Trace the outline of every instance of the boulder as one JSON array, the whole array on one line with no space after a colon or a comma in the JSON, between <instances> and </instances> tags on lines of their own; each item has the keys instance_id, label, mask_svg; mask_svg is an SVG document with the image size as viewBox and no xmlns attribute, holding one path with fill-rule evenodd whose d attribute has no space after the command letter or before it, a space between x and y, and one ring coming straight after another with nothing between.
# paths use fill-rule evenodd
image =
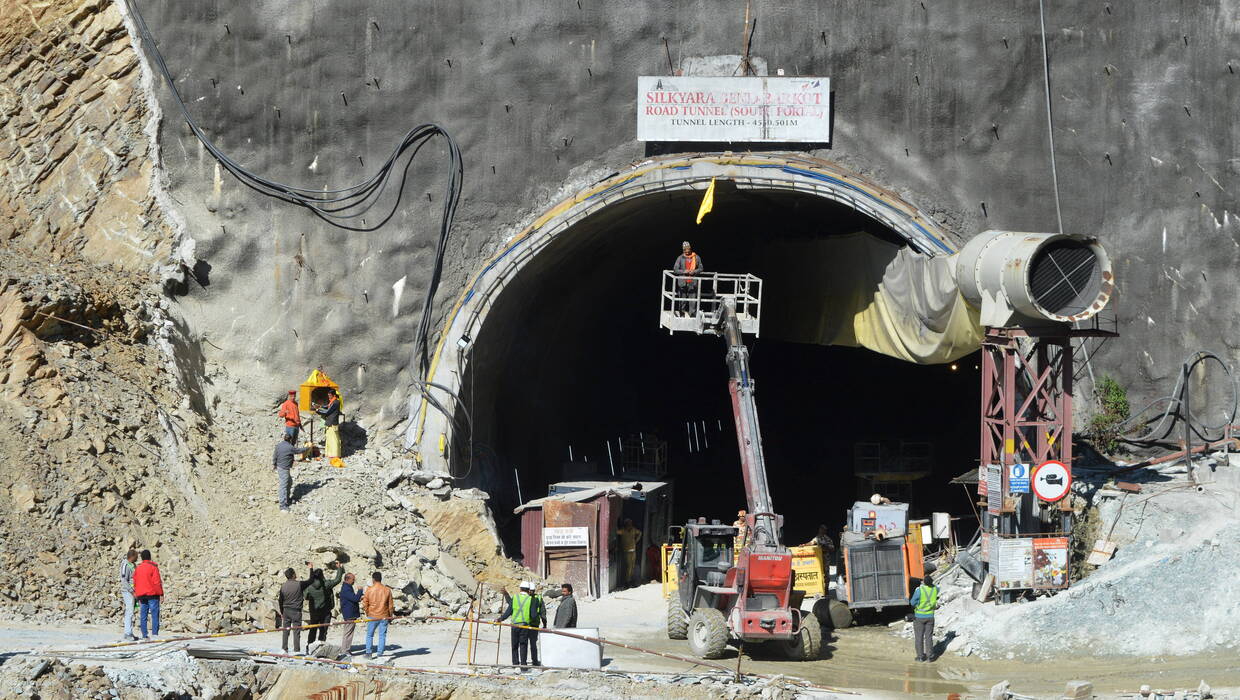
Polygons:
<instances>
[{"instance_id":1,"label":"boulder","mask_svg":"<svg viewBox=\"0 0 1240 700\"><path fill-rule=\"evenodd\" d=\"M424 484L427 488L433 491L441 488L445 485L445 481L441 477L436 476Z\"/></svg>"},{"instance_id":2,"label":"boulder","mask_svg":"<svg viewBox=\"0 0 1240 700\"><path fill-rule=\"evenodd\" d=\"M341 530L338 540L341 545L348 551L366 559L375 559L378 553L373 541L368 535L353 527L347 527Z\"/></svg>"},{"instance_id":3,"label":"boulder","mask_svg":"<svg viewBox=\"0 0 1240 700\"><path fill-rule=\"evenodd\" d=\"M415 470L408 473L407 477L414 482L421 485L425 485L437 478L436 474L432 472L419 470Z\"/></svg>"},{"instance_id":4,"label":"boulder","mask_svg":"<svg viewBox=\"0 0 1240 700\"><path fill-rule=\"evenodd\" d=\"M386 488L392 488L396 486L408 476L408 473L403 465L399 463L394 463L379 472L379 478Z\"/></svg>"},{"instance_id":5,"label":"boulder","mask_svg":"<svg viewBox=\"0 0 1240 700\"><path fill-rule=\"evenodd\" d=\"M460 603L468 600L468 596L460 589L456 581L452 578L432 567L426 567L422 569L421 584L428 594L437 600L451 606L459 605Z\"/></svg>"},{"instance_id":6,"label":"boulder","mask_svg":"<svg viewBox=\"0 0 1240 700\"><path fill-rule=\"evenodd\" d=\"M443 552L438 559L438 568L453 579L468 591L476 590L477 582L472 572L464 561L451 554Z\"/></svg>"},{"instance_id":7,"label":"boulder","mask_svg":"<svg viewBox=\"0 0 1240 700\"><path fill-rule=\"evenodd\" d=\"M398 578L393 581L400 590L410 595L419 595L422 591L422 566L419 559L416 555L408 558L397 574Z\"/></svg>"},{"instance_id":8,"label":"boulder","mask_svg":"<svg viewBox=\"0 0 1240 700\"><path fill-rule=\"evenodd\" d=\"M13 486L10 490L10 497L13 502L16 509L22 512L31 512L35 509L37 499L34 490L28 484L20 483Z\"/></svg>"}]
</instances>

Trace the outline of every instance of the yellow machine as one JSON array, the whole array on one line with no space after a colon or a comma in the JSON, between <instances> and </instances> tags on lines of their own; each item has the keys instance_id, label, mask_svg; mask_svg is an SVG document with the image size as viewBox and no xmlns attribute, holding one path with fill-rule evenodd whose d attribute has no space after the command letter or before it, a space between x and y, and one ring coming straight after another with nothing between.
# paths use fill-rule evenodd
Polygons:
<instances>
[{"instance_id":1,"label":"yellow machine","mask_svg":"<svg viewBox=\"0 0 1240 700\"><path fill-rule=\"evenodd\" d=\"M790 547L794 579L793 590L809 598L826 596L828 587L827 567L821 546L811 546ZM676 563L679 559L681 544L663 544L661 553L662 569L661 583L663 597L666 598L677 590L677 582L678 572Z\"/></svg>"}]
</instances>

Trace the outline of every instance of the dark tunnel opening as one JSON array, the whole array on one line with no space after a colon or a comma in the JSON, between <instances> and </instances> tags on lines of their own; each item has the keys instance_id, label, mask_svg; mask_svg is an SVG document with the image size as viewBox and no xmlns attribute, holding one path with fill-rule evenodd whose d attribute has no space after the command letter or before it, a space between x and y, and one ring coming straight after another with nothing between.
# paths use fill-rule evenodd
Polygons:
<instances>
[{"instance_id":1,"label":"dark tunnel opening","mask_svg":"<svg viewBox=\"0 0 1240 700\"><path fill-rule=\"evenodd\" d=\"M821 522L838 535L848 505L876 490L899 500L909 500L915 517L942 510L972 520L972 506L963 488L948 481L977 464L980 388L977 353L947 365L916 365L864 349L785 341L789 323L804 323L805 313L832 303L830 298L803 298L798 278L823 254L813 241L860 232L901 246L904 242L893 231L847 207L819 197L789 192L740 190L720 182L713 212L698 226L694 221L702 193L687 191L654 194L608 206L564 231L508 283L472 344L461 396L471 411L473 434L453 438L453 471L461 484L486 490L508 553L519 558L520 533L513 510L521 501L546 496L549 483L579 478L585 468L608 480L621 436L636 435L668 442L667 477L674 485L674 521L701 516L730 522L746 503L728 392L724 344L719 337L669 333L657 325L661 271L672 266L683 240L690 240L709 271L753 273L764 280L762 338L747 337L774 505L786 517L785 541L796 544L810 539ZM913 482L912 492L891 482L877 486L853 472L860 443L878 443L887 457L930 448L925 476ZM971 523L960 534L972 535Z\"/></svg>"}]
</instances>

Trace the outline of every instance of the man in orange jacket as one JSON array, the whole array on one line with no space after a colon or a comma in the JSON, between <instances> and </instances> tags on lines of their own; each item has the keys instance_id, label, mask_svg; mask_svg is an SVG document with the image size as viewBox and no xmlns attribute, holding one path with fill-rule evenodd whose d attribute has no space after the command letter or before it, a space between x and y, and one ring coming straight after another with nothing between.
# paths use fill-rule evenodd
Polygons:
<instances>
[{"instance_id":1,"label":"man in orange jacket","mask_svg":"<svg viewBox=\"0 0 1240 700\"><path fill-rule=\"evenodd\" d=\"M295 399L295 390L289 390L287 399L280 407L278 416L284 420L284 431L286 435L291 435L293 444L296 444L301 424L299 409Z\"/></svg>"},{"instance_id":2,"label":"man in orange jacket","mask_svg":"<svg viewBox=\"0 0 1240 700\"><path fill-rule=\"evenodd\" d=\"M367 623L366 642L365 648L366 658L370 659L384 654L386 643L386 635L390 618L394 616L394 604L391 589L382 583L382 574L376 571L372 575L373 583L365 589L362 598L362 610L366 617L370 618ZM372 640L377 629L379 633L377 654L373 654Z\"/></svg>"},{"instance_id":3,"label":"man in orange jacket","mask_svg":"<svg viewBox=\"0 0 1240 700\"><path fill-rule=\"evenodd\" d=\"M160 602L163 594L162 581L158 566L152 561L150 551L144 549L140 554L141 561L135 569L133 575L134 595L140 606L140 628L143 640L149 639L148 632L148 612L150 613L152 624L150 636L157 638L159 634Z\"/></svg>"}]
</instances>

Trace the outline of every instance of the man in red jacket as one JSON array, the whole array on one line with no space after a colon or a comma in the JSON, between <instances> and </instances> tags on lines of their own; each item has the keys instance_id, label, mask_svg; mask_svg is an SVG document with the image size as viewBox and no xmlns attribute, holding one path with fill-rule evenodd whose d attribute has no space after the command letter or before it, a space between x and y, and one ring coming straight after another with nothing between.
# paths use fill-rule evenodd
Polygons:
<instances>
[{"instance_id":1,"label":"man in red jacket","mask_svg":"<svg viewBox=\"0 0 1240 700\"><path fill-rule=\"evenodd\" d=\"M140 606L140 628L143 640L149 639L147 621L149 611L151 615L152 625L151 636L158 637L159 630L160 601L163 594L162 582L158 566L151 559L150 551L144 549L140 554L141 561L136 568L133 575L134 583L134 595Z\"/></svg>"}]
</instances>

